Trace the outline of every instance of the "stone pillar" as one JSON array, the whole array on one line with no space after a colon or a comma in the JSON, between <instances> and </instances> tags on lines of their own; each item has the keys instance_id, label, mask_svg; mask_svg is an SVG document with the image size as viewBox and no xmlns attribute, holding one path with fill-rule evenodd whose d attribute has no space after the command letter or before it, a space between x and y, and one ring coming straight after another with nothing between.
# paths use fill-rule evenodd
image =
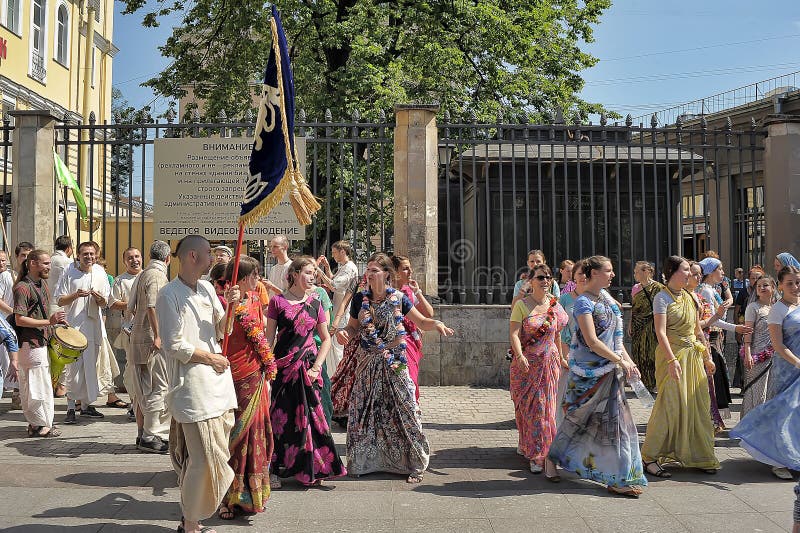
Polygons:
<instances>
[{"instance_id":1,"label":"stone pillar","mask_svg":"<svg viewBox=\"0 0 800 533\"><path fill-rule=\"evenodd\" d=\"M787 251L800 258L800 180L800 115L768 115L764 121L769 133L765 142L764 165L766 245L765 268L771 270L773 261L777 253Z\"/></svg>"},{"instance_id":2,"label":"stone pillar","mask_svg":"<svg viewBox=\"0 0 800 533\"><path fill-rule=\"evenodd\" d=\"M12 247L23 240L33 243L35 247L47 250L52 250L55 231L54 202L55 194L54 155L55 125L57 118L47 110L20 110L9 112L15 119L12 150L13 158L12 209L13 221L10 238Z\"/></svg>"},{"instance_id":3,"label":"stone pillar","mask_svg":"<svg viewBox=\"0 0 800 533\"><path fill-rule=\"evenodd\" d=\"M395 107L396 121L394 148L394 249L397 254L408 256L421 289L427 295L437 296L438 290L438 135L435 116L439 105L401 105Z\"/></svg>"}]
</instances>

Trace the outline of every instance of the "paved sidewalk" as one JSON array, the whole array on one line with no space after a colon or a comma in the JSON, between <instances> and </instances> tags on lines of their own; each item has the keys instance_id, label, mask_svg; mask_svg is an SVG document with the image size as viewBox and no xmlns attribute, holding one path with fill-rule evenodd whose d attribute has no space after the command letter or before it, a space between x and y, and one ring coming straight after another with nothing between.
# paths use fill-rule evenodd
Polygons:
<instances>
[{"instance_id":1,"label":"paved sidewalk","mask_svg":"<svg viewBox=\"0 0 800 533\"><path fill-rule=\"evenodd\" d=\"M423 387L421 399L425 428L433 449L432 463L421 485L407 485L399 475L370 475L357 479L347 478L328 483L323 489L306 489L292 482L272 494L266 512L253 518L226 522L213 519L206 522L221 532L378 532L433 531L443 533L559 531L570 532L658 531L663 532L778 532L790 530L794 483L780 481L726 437L717 440L717 454L724 467L715 477L692 471L677 471L671 480L654 479L639 501L608 496L604 488L567 474L557 486L528 471L526 462L515 453L516 433L508 390L459 387ZM7 411L11 400L3 398L0 407L0 530L11 532L174 532L179 516L177 481L166 456L142 454L134 448L135 428L122 410L101 408L107 417L101 421L81 421L77 426L64 426L61 439L26 439L21 411ZM633 400L641 438L649 414ZM344 451L344 433L338 429L335 436L340 452ZM58 400L56 418L63 419L65 402Z\"/></svg>"}]
</instances>

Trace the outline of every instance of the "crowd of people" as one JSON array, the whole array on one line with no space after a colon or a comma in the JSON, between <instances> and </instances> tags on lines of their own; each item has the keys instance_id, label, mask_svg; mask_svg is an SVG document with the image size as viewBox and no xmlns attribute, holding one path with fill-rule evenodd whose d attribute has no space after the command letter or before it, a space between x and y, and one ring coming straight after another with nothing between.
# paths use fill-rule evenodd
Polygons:
<instances>
[{"instance_id":1,"label":"crowd of people","mask_svg":"<svg viewBox=\"0 0 800 533\"><path fill-rule=\"evenodd\" d=\"M528 254L528 271L516 285L510 320L510 386L519 434L518 453L528 460L531 473L543 473L550 482L559 482L558 467L605 485L611 493L637 498L647 484L647 476L671 478L675 467L692 468L714 475L721 467L714 453L715 434L727 429L723 420L730 419L731 387L724 352L726 331L736 335L740 346L741 390L743 397L741 422L729 433L756 459L770 466L779 479L793 480L791 470L800 470L800 303L800 264L789 252L775 257L773 278L758 264L749 269L747 280L739 268L733 294L717 254L710 250L697 262L678 256L667 257L658 282L654 265L643 261L635 265L629 330L632 354L625 349L621 304L608 292L615 274L610 259L600 256L560 263L560 288L539 249ZM625 391L625 382L648 389L656 396L641 449ZM796 486L795 531L800 527L800 484ZM737 301L734 323L726 321L727 311Z\"/></svg>"},{"instance_id":2,"label":"crowd of people","mask_svg":"<svg viewBox=\"0 0 800 533\"><path fill-rule=\"evenodd\" d=\"M125 271L113 279L101 265L100 247L90 240L74 246L68 235L57 238L53 254L21 242L16 251L18 271L6 268L8 257L0 253L0 275L2 375L28 422L28 437L54 438L62 434L54 419L54 397L66 395L67 411L62 424L76 424L103 416L96 401L106 398L105 408L124 409L137 426L136 447L143 452L168 454L180 481L182 518L178 531L203 531L201 521L217 513L222 520L263 511L271 492L289 477L308 487L348 474L355 476L379 471L402 474L408 483L421 483L431 450L421 426L418 385L422 330L452 336L453 330L433 318L433 308L421 291L408 258L378 253L369 258L362 278L353 262L351 245L344 240L332 244L335 272L326 257L289 256L289 241L282 235L271 240L269 250L276 263L262 279L263 265L249 255L235 259L233 250L224 245L213 247L205 238L191 234L180 241L173 252L165 241L153 242L146 266L140 249L129 248L121 255ZM79 356L61 370L50 366L54 338L66 338L54 328L68 329L86 342ZM331 432L332 422L347 429L346 463L339 457ZM169 281L171 259L178 259L177 277ZM116 395L123 390L130 395L130 405Z\"/></svg>"},{"instance_id":3,"label":"crowd of people","mask_svg":"<svg viewBox=\"0 0 800 533\"><path fill-rule=\"evenodd\" d=\"M451 336L454 331L434 318L434 309L421 290L408 257L375 253L360 276L350 243L338 240L331 248L335 270L326 256L289 256L289 241L282 235L271 240L269 250L275 264L263 278L264 265L223 245L214 247L203 237L192 235L181 240L173 251L167 242L153 242L146 263L140 249L128 248L121 255L126 270L113 279L100 264L100 247L90 240L74 246L68 235L56 239L53 254L22 242L14 250L18 270L8 268L8 256L0 251L0 367L6 390L12 389L12 407L23 410L29 438L53 438L62 434L55 420L54 397L66 396L65 425L104 417L98 408L125 409L137 428L136 447L143 452L170 455L181 490L181 531L201 531L201 521L217 513L222 520L263 511L271 493L291 477L304 486L316 486L341 476L385 472L402 474L408 483L421 483L432 452L422 427L418 382L423 330ZM609 292L615 273L610 259L600 256L562 262L554 273L539 249L528 253L528 270L515 286L510 321L510 389L519 436L517 452L527 460L530 471L558 484L560 468L604 485L612 494L638 498L647 484L647 476L672 477L675 465L714 474L721 466L714 452L714 439L730 418L731 384L724 354L726 333L736 336L740 357L733 371L733 384L743 395L741 420L730 434L780 479L794 479L790 470L800 470L800 439L797 409L800 403L800 263L787 252L775 257L773 278L758 264L728 280L718 257L712 251L696 262L677 256L667 257L658 281L655 266L645 261L635 264L629 329L631 353L625 348L622 306ZM648 389L656 396L641 448L625 390L626 382ZM63 368L52 366L48 349L55 350L66 329L85 339L81 355ZM334 422L347 430L346 462L338 455L331 431ZM169 280L171 260L178 258L177 276ZM116 395L127 391L130 404ZM734 306L732 323L725 320Z\"/></svg>"}]
</instances>

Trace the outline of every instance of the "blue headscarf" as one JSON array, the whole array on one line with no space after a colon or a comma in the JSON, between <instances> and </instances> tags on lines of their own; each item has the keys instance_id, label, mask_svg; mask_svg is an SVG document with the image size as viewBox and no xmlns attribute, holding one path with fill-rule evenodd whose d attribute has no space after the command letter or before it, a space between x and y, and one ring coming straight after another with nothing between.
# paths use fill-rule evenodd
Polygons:
<instances>
[{"instance_id":1,"label":"blue headscarf","mask_svg":"<svg viewBox=\"0 0 800 533\"><path fill-rule=\"evenodd\" d=\"M712 257L708 257L698 262L701 268L703 276L707 276L721 266L722 264L720 260Z\"/></svg>"},{"instance_id":2,"label":"blue headscarf","mask_svg":"<svg viewBox=\"0 0 800 533\"><path fill-rule=\"evenodd\" d=\"M782 252L777 255L778 261L784 266L792 266L800 269L800 263L793 255L788 252Z\"/></svg>"}]
</instances>

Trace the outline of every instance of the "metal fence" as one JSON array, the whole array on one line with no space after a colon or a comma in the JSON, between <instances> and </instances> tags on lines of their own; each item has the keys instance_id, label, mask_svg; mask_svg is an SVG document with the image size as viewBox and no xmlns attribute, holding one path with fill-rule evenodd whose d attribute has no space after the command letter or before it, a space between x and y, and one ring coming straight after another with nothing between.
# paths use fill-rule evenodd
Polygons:
<instances>
[{"instance_id":1,"label":"metal fence","mask_svg":"<svg viewBox=\"0 0 800 533\"><path fill-rule=\"evenodd\" d=\"M358 114L354 114L351 121L333 121L329 111L322 121L307 121L301 110L295 126L296 137L304 137L306 145L305 175L313 193L321 199L322 208L306 231L306 240L293 243L293 251L311 254L329 252L331 243L344 238L353 243L356 259L363 259L374 251L391 249L393 229L393 124L380 114L377 121L362 123ZM249 113L239 121L230 121L223 115L215 123L174 123L171 115L162 123L145 116L137 123L97 124L92 113L88 125L60 124L56 127L56 149L70 166L75 169L79 185L87 191L89 218L103 248L120 252L129 246L142 246L153 238L148 225L152 220L153 188L153 143L160 138L220 136L227 138L252 138L255 125ZM250 242L248 252L269 264L271 259L265 252L265 241ZM62 210L59 233L67 232L68 210L75 210L65 193L60 203L68 208ZM70 232L78 242L89 237L87 223L78 222ZM122 269L120 253L108 258L110 271L118 273Z\"/></svg>"},{"instance_id":2,"label":"metal fence","mask_svg":"<svg viewBox=\"0 0 800 533\"><path fill-rule=\"evenodd\" d=\"M478 124L474 120L452 121L446 115L439 127L440 176L439 201L439 269L440 297L455 303L506 303L511 300L513 287L525 269L527 251L541 248L554 270L561 261L599 254L610 257L617 273L612 290L621 299L627 300L636 260L648 260L659 267L665 256L675 253L698 259L707 249L715 249L734 266L763 262L763 179L761 166L764 132L753 127L748 131L733 131L729 122L722 130L710 130L705 122L690 130L679 123L673 128L646 127L633 125L629 116L625 124L564 124L534 125L523 123Z\"/></svg>"}]
</instances>

